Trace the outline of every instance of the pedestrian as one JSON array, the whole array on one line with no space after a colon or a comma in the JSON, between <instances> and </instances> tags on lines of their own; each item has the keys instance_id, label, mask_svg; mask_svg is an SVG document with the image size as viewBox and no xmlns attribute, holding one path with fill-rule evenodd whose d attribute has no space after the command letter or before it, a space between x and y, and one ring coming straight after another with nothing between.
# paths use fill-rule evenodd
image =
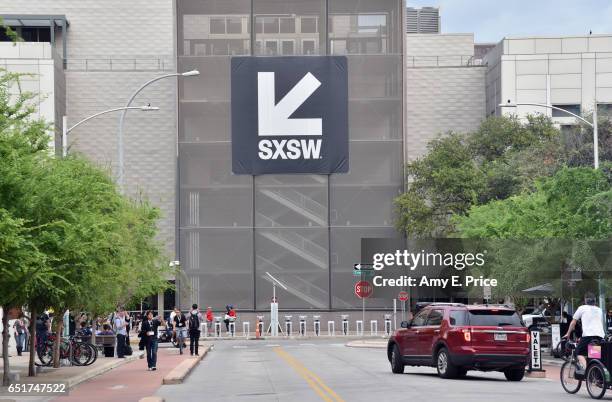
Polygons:
<instances>
[{"instance_id":1,"label":"pedestrian","mask_svg":"<svg viewBox=\"0 0 612 402\"><path fill-rule=\"evenodd\" d=\"M190 348L190 355L193 356L194 354L199 357L198 349L199 345L200 331L200 324L202 320L202 316L198 309L198 305L193 303L192 308L189 317L189 326Z\"/></svg>"},{"instance_id":2,"label":"pedestrian","mask_svg":"<svg viewBox=\"0 0 612 402\"><path fill-rule=\"evenodd\" d=\"M23 348L24 350L25 341L28 331L27 326L24 319L24 314L20 312L18 319L14 322L13 327L15 331L15 336L17 352L18 356L22 356Z\"/></svg>"},{"instance_id":3,"label":"pedestrian","mask_svg":"<svg viewBox=\"0 0 612 402\"><path fill-rule=\"evenodd\" d=\"M183 350L185 342L185 338L187 337L187 320L185 316L181 311L177 309L177 311L174 317L174 321L173 325L179 347L180 354L183 354Z\"/></svg>"},{"instance_id":4,"label":"pedestrian","mask_svg":"<svg viewBox=\"0 0 612 402\"><path fill-rule=\"evenodd\" d=\"M207 307L206 315L207 327L207 336L210 336L211 329L213 328L213 314L211 306Z\"/></svg>"},{"instance_id":5,"label":"pedestrian","mask_svg":"<svg viewBox=\"0 0 612 402\"><path fill-rule=\"evenodd\" d=\"M117 341L116 350L118 358L125 358L125 350L127 333L126 329L125 312L122 308L119 308L117 312L114 316L114 324L116 335Z\"/></svg>"},{"instance_id":6,"label":"pedestrian","mask_svg":"<svg viewBox=\"0 0 612 402\"><path fill-rule=\"evenodd\" d=\"M165 324L163 317L153 317L153 312L149 310L145 313L145 318L142 323L140 335L144 340L144 344L146 349L146 353L148 368L151 372L156 370L157 354L158 345L157 338L157 333L159 325Z\"/></svg>"},{"instance_id":7,"label":"pedestrian","mask_svg":"<svg viewBox=\"0 0 612 402\"><path fill-rule=\"evenodd\" d=\"M233 307L232 305L227 305L226 308L226 312L224 322L226 326L226 331L229 332L229 323L231 322L235 322L236 318L236 312Z\"/></svg>"}]
</instances>

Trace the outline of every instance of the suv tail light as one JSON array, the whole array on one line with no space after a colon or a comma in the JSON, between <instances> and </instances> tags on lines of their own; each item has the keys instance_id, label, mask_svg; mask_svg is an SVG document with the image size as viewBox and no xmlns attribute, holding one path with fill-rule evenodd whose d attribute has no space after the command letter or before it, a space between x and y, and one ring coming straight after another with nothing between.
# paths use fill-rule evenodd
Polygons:
<instances>
[{"instance_id":1,"label":"suv tail light","mask_svg":"<svg viewBox=\"0 0 612 402\"><path fill-rule=\"evenodd\" d=\"M467 342L471 342L471 329L464 329L462 330L464 339Z\"/></svg>"},{"instance_id":2,"label":"suv tail light","mask_svg":"<svg viewBox=\"0 0 612 402\"><path fill-rule=\"evenodd\" d=\"M530 333L528 332L526 333L525 334L526 342L529 343L530 343Z\"/></svg>"}]
</instances>

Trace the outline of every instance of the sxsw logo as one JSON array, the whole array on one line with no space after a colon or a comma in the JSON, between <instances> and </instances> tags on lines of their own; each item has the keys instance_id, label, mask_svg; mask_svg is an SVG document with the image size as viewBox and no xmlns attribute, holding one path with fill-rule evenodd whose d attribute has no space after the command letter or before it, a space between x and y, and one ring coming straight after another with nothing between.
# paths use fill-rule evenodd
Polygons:
<instances>
[{"instance_id":1,"label":"sxsw logo","mask_svg":"<svg viewBox=\"0 0 612 402\"><path fill-rule=\"evenodd\" d=\"M348 172L348 95L346 58L337 56L303 57L232 57L232 171L237 174L296 173L313 173L322 174Z\"/></svg>"}]
</instances>

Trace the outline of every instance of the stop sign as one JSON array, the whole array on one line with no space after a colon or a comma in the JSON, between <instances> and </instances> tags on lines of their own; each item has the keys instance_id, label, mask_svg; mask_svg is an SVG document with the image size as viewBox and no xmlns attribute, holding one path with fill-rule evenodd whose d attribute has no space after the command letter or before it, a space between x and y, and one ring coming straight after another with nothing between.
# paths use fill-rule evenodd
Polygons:
<instances>
[{"instance_id":1,"label":"stop sign","mask_svg":"<svg viewBox=\"0 0 612 402\"><path fill-rule=\"evenodd\" d=\"M400 291L398 295L398 300L403 302L407 301L409 297L408 292L404 291Z\"/></svg>"},{"instance_id":2,"label":"stop sign","mask_svg":"<svg viewBox=\"0 0 612 402\"><path fill-rule=\"evenodd\" d=\"M355 284L354 290L355 294L356 295L360 298L366 298L370 297L373 291L373 286L367 281L360 281Z\"/></svg>"}]
</instances>

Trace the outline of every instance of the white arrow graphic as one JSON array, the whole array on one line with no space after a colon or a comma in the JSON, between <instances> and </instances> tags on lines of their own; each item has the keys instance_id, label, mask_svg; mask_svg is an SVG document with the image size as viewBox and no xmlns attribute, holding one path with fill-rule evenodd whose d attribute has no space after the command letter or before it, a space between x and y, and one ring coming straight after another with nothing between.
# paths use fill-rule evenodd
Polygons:
<instances>
[{"instance_id":1,"label":"white arrow graphic","mask_svg":"<svg viewBox=\"0 0 612 402\"><path fill-rule=\"evenodd\" d=\"M309 136L322 136L322 118L289 118L299 106L303 104L322 83L309 72L277 103L275 101L275 79L274 72L258 72L258 136L290 136L294 135Z\"/></svg>"}]
</instances>

